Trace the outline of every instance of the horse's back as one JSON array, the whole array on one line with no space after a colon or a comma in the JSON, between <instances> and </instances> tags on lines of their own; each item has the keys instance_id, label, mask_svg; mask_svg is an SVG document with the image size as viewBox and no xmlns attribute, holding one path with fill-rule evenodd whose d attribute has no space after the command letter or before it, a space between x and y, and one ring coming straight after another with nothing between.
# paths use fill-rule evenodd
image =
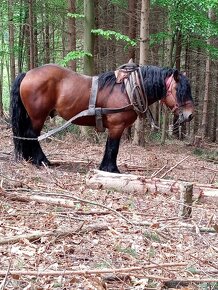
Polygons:
<instances>
[{"instance_id":1,"label":"horse's back","mask_svg":"<svg viewBox=\"0 0 218 290\"><path fill-rule=\"evenodd\" d=\"M55 64L47 64L33 69L27 72L26 75L21 84L20 91L22 100L29 114L38 118L39 114L48 115L51 111L56 110L61 117L68 119L74 114L78 113L79 110L83 110L88 103L91 84L91 77L74 72L68 69Z\"/></svg>"}]
</instances>

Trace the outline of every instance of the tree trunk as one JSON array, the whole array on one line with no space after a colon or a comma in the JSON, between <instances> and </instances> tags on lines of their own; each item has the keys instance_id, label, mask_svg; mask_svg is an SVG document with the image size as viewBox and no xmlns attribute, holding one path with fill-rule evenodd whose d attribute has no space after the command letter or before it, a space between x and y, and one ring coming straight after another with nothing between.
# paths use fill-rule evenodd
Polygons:
<instances>
[{"instance_id":1,"label":"tree trunk","mask_svg":"<svg viewBox=\"0 0 218 290\"><path fill-rule=\"evenodd\" d=\"M128 0L128 10L129 14L128 19L128 35L130 38L131 39L136 39L136 30L137 26L136 19L136 11L137 1ZM134 62L135 60L135 50L136 50L134 46L130 46L128 50L128 59L133 59Z\"/></svg>"},{"instance_id":2,"label":"tree trunk","mask_svg":"<svg viewBox=\"0 0 218 290\"><path fill-rule=\"evenodd\" d=\"M87 54L84 58L84 74L91 76L94 74L94 36L91 32L91 31L94 27L95 20L94 15L94 1L86 0L84 0L84 13L85 17L84 22L84 51L92 54L92 56L87 56ZM81 134L84 138L91 134L92 129L86 127L80 126Z\"/></svg>"},{"instance_id":3,"label":"tree trunk","mask_svg":"<svg viewBox=\"0 0 218 290\"><path fill-rule=\"evenodd\" d=\"M201 69L200 71L201 66L200 53L200 48L198 48L196 53L195 68L195 77L194 81L195 85L194 92L194 101L197 107L199 106L199 102L200 88L199 80L201 79ZM196 110L195 112L195 116L193 120L194 124L193 125L193 131L194 135L197 134L199 126L200 121L199 110Z\"/></svg>"},{"instance_id":4,"label":"tree trunk","mask_svg":"<svg viewBox=\"0 0 218 290\"><path fill-rule=\"evenodd\" d=\"M15 78L16 73L15 70L15 62L14 45L14 29L13 16L14 18L13 7L14 3L13 0L8 0L8 10L9 28L9 38L10 56L10 76L11 82L13 82Z\"/></svg>"},{"instance_id":5,"label":"tree trunk","mask_svg":"<svg viewBox=\"0 0 218 290\"><path fill-rule=\"evenodd\" d=\"M68 45L67 47L68 53L76 50L76 27L75 18L73 17L68 17ZM68 12L73 14L74 13L76 12L76 5L75 0L68 0ZM75 60L71 60L70 62L69 60L68 67L70 68L74 71L76 71L76 62Z\"/></svg>"},{"instance_id":6,"label":"tree trunk","mask_svg":"<svg viewBox=\"0 0 218 290\"><path fill-rule=\"evenodd\" d=\"M84 59L84 74L86 74L92 76L94 72L94 36L91 32L91 31L94 27L94 1L86 0L84 0L84 13L85 17L84 22L84 51L92 54L92 56L85 56Z\"/></svg>"},{"instance_id":7,"label":"tree trunk","mask_svg":"<svg viewBox=\"0 0 218 290\"><path fill-rule=\"evenodd\" d=\"M2 100L3 92L3 82L4 76L3 78L4 68L4 57L3 54L0 60L0 117L4 116L3 115L3 98ZM4 49L4 35L3 30L4 32L2 25L2 21L0 24L0 29L1 33L0 38L0 45L2 49L3 52ZM1 19L3 18L2 11L0 13Z\"/></svg>"},{"instance_id":8,"label":"tree trunk","mask_svg":"<svg viewBox=\"0 0 218 290\"><path fill-rule=\"evenodd\" d=\"M208 112L209 92L210 73L210 67L211 65L210 60L210 56L208 55L206 60L205 77L205 88L203 106L202 118L201 127L201 136L203 140L206 136L207 134L207 130ZM212 17L212 9L209 9L208 14L208 18L211 19ZM208 47L211 43L211 39L208 39L207 41Z\"/></svg>"},{"instance_id":9,"label":"tree trunk","mask_svg":"<svg viewBox=\"0 0 218 290\"><path fill-rule=\"evenodd\" d=\"M25 24L27 21L28 16L27 14L27 10L25 6L24 8L23 1L24 0L21 0L20 3L20 14L19 16L20 20L19 31L18 44L19 48L18 55L18 71L19 73L22 72L23 68L24 56L24 52L25 44L24 40L25 32ZM24 13L24 17L23 15Z\"/></svg>"},{"instance_id":10,"label":"tree trunk","mask_svg":"<svg viewBox=\"0 0 218 290\"><path fill-rule=\"evenodd\" d=\"M140 34L140 58L139 62L142 66L148 62L149 48L149 24L150 4L150 0L142 0L141 7L141 13ZM135 129L134 134L133 143L141 146L145 146L145 120L143 119L137 118L137 119L135 123Z\"/></svg>"},{"instance_id":11,"label":"tree trunk","mask_svg":"<svg viewBox=\"0 0 218 290\"><path fill-rule=\"evenodd\" d=\"M175 55L176 63L176 67L179 71L180 70L181 64L181 58L182 42L182 35L180 31L177 31L176 40L176 51Z\"/></svg>"},{"instance_id":12,"label":"tree trunk","mask_svg":"<svg viewBox=\"0 0 218 290\"><path fill-rule=\"evenodd\" d=\"M35 49L34 44L35 46L34 37L34 31L33 26L34 28L34 23L33 18L34 20L33 13L34 9L33 4L33 0L28 0L29 6L29 38L30 58L30 69L34 68L35 66L35 56L34 51L35 53Z\"/></svg>"},{"instance_id":13,"label":"tree trunk","mask_svg":"<svg viewBox=\"0 0 218 290\"><path fill-rule=\"evenodd\" d=\"M45 63L49 63L50 61L50 27L48 17L48 6L45 2L44 6L45 5L44 19L45 31L44 42L45 50L44 61Z\"/></svg>"}]
</instances>

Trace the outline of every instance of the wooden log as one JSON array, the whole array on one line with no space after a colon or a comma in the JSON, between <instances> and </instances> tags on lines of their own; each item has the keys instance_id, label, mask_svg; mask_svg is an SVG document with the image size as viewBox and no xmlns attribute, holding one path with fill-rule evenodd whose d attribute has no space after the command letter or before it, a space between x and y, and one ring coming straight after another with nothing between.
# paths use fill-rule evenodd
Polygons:
<instances>
[{"instance_id":1,"label":"wooden log","mask_svg":"<svg viewBox=\"0 0 218 290\"><path fill-rule=\"evenodd\" d=\"M191 184L186 182L156 178L149 179L142 176L135 175L131 174L122 174L112 173L96 170L85 180L87 185L93 188L112 189L123 192L127 192L152 193L156 192L161 193L165 193L169 191L175 193L179 191L181 184Z\"/></svg>"},{"instance_id":2,"label":"wooden log","mask_svg":"<svg viewBox=\"0 0 218 290\"><path fill-rule=\"evenodd\" d=\"M180 191L180 201L179 212L179 216L181 216L183 218L188 219L186 218L191 218L192 209L193 195L193 184L189 183L191 184L186 183L182 183L178 186L180 187L179 193Z\"/></svg>"},{"instance_id":3,"label":"wooden log","mask_svg":"<svg viewBox=\"0 0 218 290\"><path fill-rule=\"evenodd\" d=\"M172 180L159 179L155 178L151 179L146 179L145 177L129 174L121 174L111 173L95 170L95 173L86 180L86 182L90 187L108 189L113 189L118 191L133 192L138 192L143 194L149 192L157 192L164 193L169 192L180 193L180 205L178 215L183 218L187 218L191 217L191 209L193 197L193 184L188 182L180 182Z\"/></svg>"},{"instance_id":4,"label":"wooden log","mask_svg":"<svg viewBox=\"0 0 218 290\"><path fill-rule=\"evenodd\" d=\"M192 183L184 181L169 180L158 178L145 178L144 176L140 176L131 174L121 174L104 172L104 171L95 170L86 178L86 184L92 188L112 189L123 192L138 192L143 194L146 193L166 193L168 192L177 193L181 190L181 186L189 186L193 184L193 198L205 200L207 198L215 198L218 203L218 185L212 184L204 184Z\"/></svg>"}]
</instances>

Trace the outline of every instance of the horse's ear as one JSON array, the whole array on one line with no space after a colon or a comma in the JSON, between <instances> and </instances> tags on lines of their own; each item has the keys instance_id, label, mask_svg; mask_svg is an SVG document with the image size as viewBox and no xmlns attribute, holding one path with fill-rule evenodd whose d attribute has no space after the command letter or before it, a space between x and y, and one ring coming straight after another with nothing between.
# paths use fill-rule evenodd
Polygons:
<instances>
[{"instance_id":1,"label":"horse's ear","mask_svg":"<svg viewBox=\"0 0 218 290\"><path fill-rule=\"evenodd\" d=\"M176 82L179 82L179 71L177 70L175 70L173 74L173 77Z\"/></svg>"},{"instance_id":2,"label":"horse's ear","mask_svg":"<svg viewBox=\"0 0 218 290\"><path fill-rule=\"evenodd\" d=\"M133 58L129 59L128 63L133 63L133 59L131 59Z\"/></svg>"}]
</instances>

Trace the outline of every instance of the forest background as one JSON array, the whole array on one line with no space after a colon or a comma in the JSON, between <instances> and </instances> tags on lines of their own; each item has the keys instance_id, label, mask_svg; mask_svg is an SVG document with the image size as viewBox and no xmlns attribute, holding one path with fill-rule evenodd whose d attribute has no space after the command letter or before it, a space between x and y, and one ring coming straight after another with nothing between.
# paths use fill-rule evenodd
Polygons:
<instances>
[{"instance_id":1,"label":"forest background","mask_svg":"<svg viewBox=\"0 0 218 290\"><path fill-rule=\"evenodd\" d=\"M1 0L0 43L0 114L3 119L8 116L11 84L18 73L48 63L57 63L80 73L92 75L115 69L122 64L127 62L131 58L137 63L143 64L173 67L185 72L190 80L196 109L194 120L182 130L184 136L194 139L197 135L217 143L218 137L218 6L217 0L173 0L83 0L47 0ZM165 130L172 121L172 116L162 108L160 104L157 103L151 107L156 123ZM142 143L146 130L146 126L135 123L137 127L142 128L143 138L139 135L134 137L136 145Z\"/></svg>"}]
</instances>

